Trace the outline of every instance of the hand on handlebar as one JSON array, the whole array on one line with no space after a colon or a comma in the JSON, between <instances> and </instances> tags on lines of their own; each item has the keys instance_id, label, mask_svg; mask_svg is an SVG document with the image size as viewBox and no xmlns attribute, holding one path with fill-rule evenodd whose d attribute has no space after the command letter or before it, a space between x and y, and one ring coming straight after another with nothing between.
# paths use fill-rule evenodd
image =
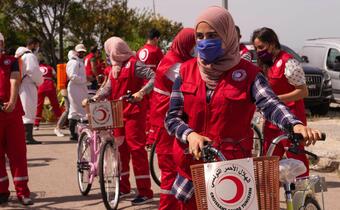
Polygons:
<instances>
[{"instance_id":1,"label":"hand on handlebar","mask_svg":"<svg viewBox=\"0 0 340 210\"><path fill-rule=\"evenodd\" d=\"M193 155L196 160L199 160L201 157L201 152L204 146L204 142L211 142L212 140L207 137L200 135L199 134L195 132L191 132L187 137L187 140L189 144L189 153Z\"/></svg>"},{"instance_id":2,"label":"hand on handlebar","mask_svg":"<svg viewBox=\"0 0 340 210\"><path fill-rule=\"evenodd\" d=\"M137 92L132 95L132 97L131 102L136 103L134 102L139 102L143 99L144 95L144 93L140 91Z\"/></svg>"},{"instance_id":3,"label":"hand on handlebar","mask_svg":"<svg viewBox=\"0 0 340 210\"><path fill-rule=\"evenodd\" d=\"M293 128L293 132L295 133L299 133L303 136L304 140L303 145L308 146L312 144L313 146L317 140L321 140L322 139L322 135L320 131L319 130L315 130L305 126L301 124L296 124Z\"/></svg>"}]
</instances>

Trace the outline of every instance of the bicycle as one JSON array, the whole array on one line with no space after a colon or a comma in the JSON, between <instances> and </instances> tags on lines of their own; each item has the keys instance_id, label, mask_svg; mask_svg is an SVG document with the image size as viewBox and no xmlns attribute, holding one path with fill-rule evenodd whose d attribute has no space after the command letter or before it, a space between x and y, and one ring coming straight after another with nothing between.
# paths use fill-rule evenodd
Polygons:
<instances>
[{"instance_id":1,"label":"bicycle","mask_svg":"<svg viewBox=\"0 0 340 210\"><path fill-rule=\"evenodd\" d=\"M103 201L107 210L117 209L120 197L119 185L121 169L120 162L120 157L118 148L123 142L113 137L111 128L123 127L122 114L122 102L125 98L128 102L132 97L131 91L126 94L128 95L123 96L119 99L114 101L107 101L97 102L94 100L90 99L89 102L88 112L94 112L97 106L105 109L105 105L111 107L113 113L110 116L112 117L113 125L111 126L96 125L97 120L90 113L90 124L86 122L80 123L78 126L79 139L78 144L78 154L77 165L78 171L77 175L79 188L82 195L87 195L91 188L93 181L96 176L99 176L99 183Z\"/></svg>"},{"instance_id":2,"label":"bicycle","mask_svg":"<svg viewBox=\"0 0 340 210\"><path fill-rule=\"evenodd\" d=\"M157 145L159 140L156 140L152 145L149 156L149 163L150 173L153 180L159 187L161 183L161 177L160 170L158 167L158 162L156 150ZM256 124L256 122L252 122L251 126L253 130L254 134L253 141L253 147L252 154L254 157L258 157L262 155L263 147L263 138L262 134L260 130Z\"/></svg>"},{"instance_id":3,"label":"bicycle","mask_svg":"<svg viewBox=\"0 0 340 210\"><path fill-rule=\"evenodd\" d=\"M323 210L324 206L323 192L327 190L323 184L324 180L318 176L313 176L297 178L300 174L305 173L306 169L303 163L300 161L288 159L279 160L280 170L279 175L284 187L287 210L321 210L319 203L316 198L315 193L322 192L322 198ZM288 134L284 134L274 139L265 157L271 157L276 146L281 140L287 139L291 141L291 146L285 150L287 151L295 153L303 152L317 159L317 155L307 151L298 149L300 142L303 138L301 134L296 134L290 131ZM226 159L222 153L211 145L205 145L202 151L201 156L204 163L209 163L219 161L226 161ZM198 167L191 167L194 183L195 181L195 174L203 173L197 170ZM200 201L200 199L195 199L199 206L206 206L206 201ZM195 194L202 194L201 191L195 189ZM325 140L326 136L323 132L321 140ZM305 169L296 170L298 168L304 168ZM200 186L201 182L196 184ZM295 170L292 169L293 165ZM273 198L273 195L269 196Z\"/></svg>"},{"instance_id":4,"label":"bicycle","mask_svg":"<svg viewBox=\"0 0 340 210\"><path fill-rule=\"evenodd\" d=\"M322 209L324 209L324 203L323 192L327 190L324 184L325 180L319 176L297 177L301 174L306 173L306 168L302 161L298 161L293 159L284 159L280 161L280 180L283 184L287 206L287 210L298 210L302 209L311 210L321 210L319 203L316 198L315 194L321 192L322 194ZM315 160L318 158L317 155L311 152L298 148L303 137L299 134L295 134L292 132L288 132L290 133L279 136L273 140L265 156L272 156L276 146L282 141L286 139L290 140L291 144L289 148L284 149L295 154L304 153L310 156ZM320 140L326 140L326 135L323 133Z\"/></svg>"}]
</instances>

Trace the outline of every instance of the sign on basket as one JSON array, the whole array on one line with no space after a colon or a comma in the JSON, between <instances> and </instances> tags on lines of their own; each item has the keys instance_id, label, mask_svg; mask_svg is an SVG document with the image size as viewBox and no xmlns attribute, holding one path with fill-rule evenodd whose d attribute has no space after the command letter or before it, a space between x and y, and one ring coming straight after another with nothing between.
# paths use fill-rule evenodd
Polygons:
<instances>
[{"instance_id":1,"label":"sign on basket","mask_svg":"<svg viewBox=\"0 0 340 210\"><path fill-rule=\"evenodd\" d=\"M112 101L102 101L89 103L89 105L86 109L88 114L89 120L90 125L92 129L96 129L98 130L103 129L120 128L124 126L123 119L123 104L122 100L114 100Z\"/></svg>"},{"instance_id":2,"label":"sign on basket","mask_svg":"<svg viewBox=\"0 0 340 210\"><path fill-rule=\"evenodd\" d=\"M205 182L206 186L208 209L210 210L214 209L237 210L258 210L258 205L256 193L254 170L253 163L253 159L249 158L245 158L247 159L242 159L227 161L204 164L204 171L206 179Z\"/></svg>"}]
</instances>

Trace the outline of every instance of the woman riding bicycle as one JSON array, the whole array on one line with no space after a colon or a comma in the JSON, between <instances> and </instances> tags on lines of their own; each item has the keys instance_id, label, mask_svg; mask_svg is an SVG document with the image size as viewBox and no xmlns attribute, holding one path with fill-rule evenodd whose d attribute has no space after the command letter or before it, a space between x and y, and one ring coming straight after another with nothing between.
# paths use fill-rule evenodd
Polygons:
<instances>
[{"instance_id":1,"label":"woman riding bicycle","mask_svg":"<svg viewBox=\"0 0 340 210\"><path fill-rule=\"evenodd\" d=\"M165 126L169 133L176 135L177 139L174 144L174 157L178 170L178 175L172 189L175 194L176 198L180 200L181 209L196 209L195 199L193 195L193 185L191 181L190 165L197 163L193 158L199 159L201 150L205 142L210 142L224 154L227 159L237 159L251 156L253 133L250 125L255 109L255 105L264 113L264 117L283 129L292 124L294 132L301 133L304 137L307 145L314 143L316 139L320 139L320 132L306 127L299 121L277 97L273 92L259 68L247 61L240 59L239 50L239 44L234 22L228 11L223 8L214 6L207 9L197 18L195 28L198 57L182 64L179 76L175 81L170 99L170 107L165 120Z\"/></svg>"},{"instance_id":2,"label":"woman riding bicycle","mask_svg":"<svg viewBox=\"0 0 340 210\"><path fill-rule=\"evenodd\" d=\"M120 129L115 129L114 137L124 137L124 142L119 148L122 165L120 188L121 195L125 195L130 193L131 188L129 180L129 163L131 157L138 193L138 194L132 202L133 205L139 205L152 201L153 195L151 188L151 184L149 172L147 153L145 149L146 138L145 133L146 109L144 95L150 93L153 87L154 79L154 72L143 63L137 60L135 56L125 41L118 37L110 37L104 44L106 55L110 59L112 67L109 77L109 81L99 91L94 98L100 99L109 98L112 100L116 100L127 93L128 90L133 93L132 103L123 102L124 128ZM149 80L144 86L144 79Z\"/></svg>"},{"instance_id":3,"label":"woman riding bicycle","mask_svg":"<svg viewBox=\"0 0 340 210\"><path fill-rule=\"evenodd\" d=\"M293 56L281 49L279 40L275 32L269 28L264 27L254 31L252 37L252 42L257 52L259 66L266 75L269 83L274 92L278 97L301 122L305 125L307 124L303 98L307 96L308 92L306 84L305 75L301 65ZM267 151L273 139L284 133L275 125L266 120L264 124L263 132L264 136L264 154ZM300 160L304 163L307 169L306 173L302 174L301 176L309 176L309 162L305 154L294 154L290 152L286 152L287 156L288 157ZM285 152L284 147L288 147L290 142L286 141L274 150L273 155L282 156ZM299 149L303 149L302 144Z\"/></svg>"}]
</instances>

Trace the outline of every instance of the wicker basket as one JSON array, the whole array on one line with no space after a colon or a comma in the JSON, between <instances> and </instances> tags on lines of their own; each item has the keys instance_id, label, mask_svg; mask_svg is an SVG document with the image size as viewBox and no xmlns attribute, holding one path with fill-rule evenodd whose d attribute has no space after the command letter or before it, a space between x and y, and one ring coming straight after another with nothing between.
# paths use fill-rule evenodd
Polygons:
<instances>
[{"instance_id":1,"label":"wicker basket","mask_svg":"<svg viewBox=\"0 0 340 210\"><path fill-rule=\"evenodd\" d=\"M94 104L97 103L97 104L102 103L106 103L110 104L108 105L111 109L110 111L111 113L107 116L110 116L112 121L112 124L103 126L97 126L99 125L94 126L93 121L94 121L90 109L90 105L88 105L85 107L85 111L86 111L88 116L90 125L92 129L97 130L103 130L115 128L120 128L124 126L123 119L123 104L122 100L112 100L114 101L104 102L94 102Z\"/></svg>"},{"instance_id":2,"label":"wicker basket","mask_svg":"<svg viewBox=\"0 0 340 210\"><path fill-rule=\"evenodd\" d=\"M259 157L253 158L254 164L254 172L256 184L257 197L258 201L259 210L276 210L280 209L279 206L279 157ZM207 199L206 194L206 190L204 168L204 164L191 165L191 170L193 182L196 201L197 209L202 210L208 209Z\"/></svg>"}]
</instances>

